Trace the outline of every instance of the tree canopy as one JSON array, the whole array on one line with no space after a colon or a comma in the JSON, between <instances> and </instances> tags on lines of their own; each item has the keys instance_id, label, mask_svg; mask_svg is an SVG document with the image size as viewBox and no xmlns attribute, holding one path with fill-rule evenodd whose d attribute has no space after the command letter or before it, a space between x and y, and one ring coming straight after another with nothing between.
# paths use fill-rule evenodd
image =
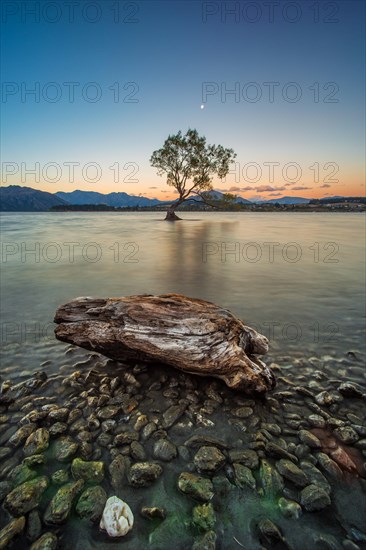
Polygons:
<instances>
[{"instance_id":1,"label":"tree canopy","mask_svg":"<svg viewBox=\"0 0 366 550\"><path fill-rule=\"evenodd\" d=\"M174 212L177 207L194 194L203 197L203 193L212 190L212 182L214 175L221 179L227 175L231 163L236 156L233 149L225 148L221 145L207 145L205 136L199 136L196 129L189 129L184 136L180 130L176 135L171 135L166 139L162 148L153 152L150 161L151 165L157 169L157 173L161 176L166 175L168 185L175 188L178 194L178 199L173 203L168 211L167 219L177 219Z\"/></svg>"}]
</instances>

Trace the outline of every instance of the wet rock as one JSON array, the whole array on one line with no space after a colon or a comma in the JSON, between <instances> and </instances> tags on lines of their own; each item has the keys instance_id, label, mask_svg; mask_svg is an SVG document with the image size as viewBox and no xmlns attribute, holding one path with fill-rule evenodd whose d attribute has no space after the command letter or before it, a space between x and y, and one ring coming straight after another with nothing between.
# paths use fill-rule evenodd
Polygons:
<instances>
[{"instance_id":1,"label":"wet rock","mask_svg":"<svg viewBox=\"0 0 366 550\"><path fill-rule=\"evenodd\" d=\"M0 532L0 549L4 549L9 548L10 545L18 535L22 533L24 529L26 520L24 516L11 520Z\"/></svg>"},{"instance_id":2,"label":"wet rock","mask_svg":"<svg viewBox=\"0 0 366 550\"><path fill-rule=\"evenodd\" d=\"M284 458L291 461L296 462L298 461L297 457L294 455L290 453L282 447L271 441L269 441L265 446L265 451L268 456Z\"/></svg>"},{"instance_id":3,"label":"wet rock","mask_svg":"<svg viewBox=\"0 0 366 550\"><path fill-rule=\"evenodd\" d=\"M300 430L298 434L299 438L302 443L307 445L311 448L318 449L322 447L321 443L317 437L309 431L305 430Z\"/></svg>"},{"instance_id":4,"label":"wet rock","mask_svg":"<svg viewBox=\"0 0 366 550\"><path fill-rule=\"evenodd\" d=\"M239 418L247 418L253 414L253 409L250 407L238 407L240 408L233 409L232 412L233 415L238 417Z\"/></svg>"},{"instance_id":5,"label":"wet rock","mask_svg":"<svg viewBox=\"0 0 366 550\"><path fill-rule=\"evenodd\" d=\"M39 514L37 510L32 510L29 514L28 516L26 534L28 540L32 542L36 540L41 534L42 527L41 520Z\"/></svg>"},{"instance_id":6,"label":"wet rock","mask_svg":"<svg viewBox=\"0 0 366 550\"><path fill-rule=\"evenodd\" d=\"M283 497L281 497L278 502L278 505L281 513L284 517L289 518L298 519L300 516L302 512L301 506L295 501L287 499Z\"/></svg>"},{"instance_id":7,"label":"wet rock","mask_svg":"<svg viewBox=\"0 0 366 550\"><path fill-rule=\"evenodd\" d=\"M160 439L155 442L153 449L153 455L156 459L169 462L174 459L177 455L177 448L172 442L167 439Z\"/></svg>"},{"instance_id":8,"label":"wet rock","mask_svg":"<svg viewBox=\"0 0 366 550\"><path fill-rule=\"evenodd\" d=\"M331 393L327 391L323 391L321 392L315 396L315 400L318 405L323 406L330 406L340 401L342 398L340 395L335 393L336 392Z\"/></svg>"},{"instance_id":9,"label":"wet rock","mask_svg":"<svg viewBox=\"0 0 366 550\"><path fill-rule=\"evenodd\" d=\"M247 486L253 490L257 489L256 488L256 482L254 477L250 469L242 464L234 463L233 466L234 482L238 487L243 488Z\"/></svg>"},{"instance_id":10,"label":"wet rock","mask_svg":"<svg viewBox=\"0 0 366 550\"><path fill-rule=\"evenodd\" d=\"M49 433L51 437L56 437L60 435L61 435L67 431L68 427L66 423L58 422L54 423L49 429Z\"/></svg>"},{"instance_id":11,"label":"wet rock","mask_svg":"<svg viewBox=\"0 0 366 550\"><path fill-rule=\"evenodd\" d=\"M132 486L139 487L144 487L148 486L152 483L161 475L163 471L162 467L158 464L149 462L140 462L132 465L129 472L129 481Z\"/></svg>"},{"instance_id":12,"label":"wet rock","mask_svg":"<svg viewBox=\"0 0 366 550\"><path fill-rule=\"evenodd\" d=\"M229 448L228 444L222 440L212 436L204 434L195 434L185 441L184 445L190 448L198 448L206 445L210 446L214 446L222 450Z\"/></svg>"},{"instance_id":13,"label":"wet rock","mask_svg":"<svg viewBox=\"0 0 366 550\"><path fill-rule=\"evenodd\" d=\"M145 461L146 459L146 453L143 446L137 441L133 441L131 444L130 449L130 454L133 459L137 461Z\"/></svg>"},{"instance_id":14,"label":"wet rock","mask_svg":"<svg viewBox=\"0 0 366 550\"><path fill-rule=\"evenodd\" d=\"M282 459L277 462L276 467L280 474L286 479L290 481L299 487L305 487L308 483L308 479L304 472L297 466L292 462L288 460Z\"/></svg>"},{"instance_id":15,"label":"wet rock","mask_svg":"<svg viewBox=\"0 0 366 550\"><path fill-rule=\"evenodd\" d=\"M202 446L198 451L195 456L193 460L196 468L199 473L213 473L219 469L224 465L226 459L222 452L214 446Z\"/></svg>"},{"instance_id":16,"label":"wet rock","mask_svg":"<svg viewBox=\"0 0 366 550\"><path fill-rule=\"evenodd\" d=\"M140 414L137 418L137 419L134 425L134 430L138 432L139 431L145 426L148 424L148 419L146 415L144 414Z\"/></svg>"},{"instance_id":17,"label":"wet rock","mask_svg":"<svg viewBox=\"0 0 366 550\"><path fill-rule=\"evenodd\" d=\"M13 487L20 485L25 482L34 478L37 476L37 472L33 469L30 468L26 465L22 464L17 466L10 472L9 477L9 481L12 483Z\"/></svg>"},{"instance_id":18,"label":"wet rock","mask_svg":"<svg viewBox=\"0 0 366 550\"><path fill-rule=\"evenodd\" d=\"M124 536L132 529L134 522L134 518L131 510L127 503L115 496L111 496L106 502L102 517L100 524L100 528L106 531L110 537L119 537Z\"/></svg>"},{"instance_id":19,"label":"wet rock","mask_svg":"<svg viewBox=\"0 0 366 550\"><path fill-rule=\"evenodd\" d=\"M271 434L277 437L280 436L282 431L281 427L277 424L269 423L262 423L261 426L261 428L266 430L267 431Z\"/></svg>"},{"instance_id":20,"label":"wet rock","mask_svg":"<svg viewBox=\"0 0 366 550\"><path fill-rule=\"evenodd\" d=\"M25 514L38 506L44 492L48 486L48 481L47 477L38 477L26 482L12 490L7 496L4 502L4 507L12 516L21 516Z\"/></svg>"},{"instance_id":21,"label":"wet rock","mask_svg":"<svg viewBox=\"0 0 366 550\"><path fill-rule=\"evenodd\" d=\"M41 465L45 464L46 460L44 455L42 454L36 454L38 455L34 455L27 457L25 457L22 463L23 464L29 467L32 467Z\"/></svg>"},{"instance_id":22,"label":"wet rock","mask_svg":"<svg viewBox=\"0 0 366 550\"><path fill-rule=\"evenodd\" d=\"M46 532L36 541L31 545L30 550L56 550L58 544L58 540L56 535L50 532Z\"/></svg>"},{"instance_id":23,"label":"wet rock","mask_svg":"<svg viewBox=\"0 0 366 550\"><path fill-rule=\"evenodd\" d=\"M271 520L267 519L263 519L258 522L258 527L260 534L260 538L265 540L268 544L273 545L284 539L280 530Z\"/></svg>"},{"instance_id":24,"label":"wet rock","mask_svg":"<svg viewBox=\"0 0 366 550\"><path fill-rule=\"evenodd\" d=\"M308 419L307 419L311 426L318 428L324 428L326 424L325 420L322 416L315 414L311 414L313 415L309 415Z\"/></svg>"},{"instance_id":25,"label":"wet rock","mask_svg":"<svg viewBox=\"0 0 366 550\"><path fill-rule=\"evenodd\" d=\"M92 483L100 483L104 478L104 463L96 461L84 461L80 458L76 458L72 461L71 468L72 475L75 480L81 479L87 482Z\"/></svg>"},{"instance_id":26,"label":"wet rock","mask_svg":"<svg viewBox=\"0 0 366 550\"><path fill-rule=\"evenodd\" d=\"M195 500L206 502L211 500L214 495L213 490L213 486L211 480L202 477L188 472L184 472L180 474L178 481L178 487L181 491L189 496Z\"/></svg>"},{"instance_id":27,"label":"wet rock","mask_svg":"<svg viewBox=\"0 0 366 550\"><path fill-rule=\"evenodd\" d=\"M51 475L52 484L53 483L56 485L63 485L68 482L69 478L69 473L65 470L61 469L56 471Z\"/></svg>"},{"instance_id":28,"label":"wet rock","mask_svg":"<svg viewBox=\"0 0 366 550\"><path fill-rule=\"evenodd\" d=\"M0 503L3 501L7 494L11 491L13 486L12 485L9 481L3 481L1 482L0 483Z\"/></svg>"},{"instance_id":29,"label":"wet rock","mask_svg":"<svg viewBox=\"0 0 366 550\"><path fill-rule=\"evenodd\" d=\"M18 429L10 438L7 444L11 447L17 447L24 443L31 434L36 430L37 426L35 423L28 423L30 424L26 424Z\"/></svg>"},{"instance_id":30,"label":"wet rock","mask_svg":"<svg viewBox=\"0 0 366 550\"><path fill-rule=\"evenodd\" d=\"M319 486L325 490L329 495L331 491L331 488L327 480L319 470L313 464L308 461L301 461L300 465L302 470L306 475L310 483L310 484L314 484Z\"/></svg>"},{"instance_id":31,"label":"wet rock","mask_svg":"<svg viewBox=\"0 0 366 550\"><path fill-rule=\"evenodd\" d=\"M216 548L216 533L212 530L210 530L205 533L202 537L194 541L194 543L192 547L192 550L215 550Z\"/></svg>"},{"instance_id":32,"label":"wet rock","mask_svg":"<svg viewBox=\"0 0 366 550\"><path fill-rule=\"evenodd\" d=\"M2 460L8 457L12 454L12 449L9 447L4 447L0 448L0 460Z\"/></svg>"},{"instance_id":33,"label":"wet rock","mask_svg":"<svg viewBox=\"0 0 366 550\"><path fill-rule=\"evenodd\" d=\"M350 426L343 426L345 427L341 427L334 430L334 433L341 442L348 445L348 444L352 444L356 443L359 439L359 436L355 430Z\"/></svg>"},{"instance_id":34,"label":"wet rock","mask_svg":"<svg viewBox=\"0 0 366 550\"><path fill-rule=\"evenodd\" d=\"M193 517L192 522L194 526L200 531L209 531L215 527L216 517L214 509L211 503L205 503L207 504L198 505L193 508Z\"/></svg>"},{"instance_id":35,"label":"wet rock","mask_svg":"<svg viewBox=\"0 0 366 550\"><path fill-rule=\"evenodd\" d=\"M31 456L29 455L39 454L43 452L48 448L49 444L49 433L47 429L43 428L39 428L31 433L28 437L23 448L25 456Z\"/></svg>"},{"instance_id":36,"label":"wet rock","mask_svg":"<svg viewBox=\"0 0 366 550\"><path fill-rule=\"evenodd\" d=\"M319 467L327 473L331 477L334 479L338 479L342 477L342 472L337 463L324 453L317 453L316 456Z\"/></svg>"},{"instance_id":37,"label":"wet rock","mask_svg":"<svg viewBox=\"0 0 366 550\"><path fill-rule=\"evenodd\" d=\"M114 443L117 446L128 445L132 443L134 441L138 441L139 437L138 433L131 431L125 431L115 436Z\"/></svg>"},{"instance_id":38,"label":"wet rock","mask_svg":"<svg viewBox=\"0 0 366 550\"><path fill-rule=\"evenodd\" d=\"M112 442L112 435L107 433L101 433L96 440L96 442L99 446L104 447L108 447Z\"/></svg>"},{"instance_id":39,"label":"wet rock","mask_svg":"<svg viewBox=\"0 0 366 550\"><path fill-rule=\"evenodd\" d=\"M163 427L166 428L170 428L184 413L186 409L186 404L182 404L178 405L173 405L166 410L163 414Z\"/></svg>"},{"instance_id":40,"label":"wet rock","mask_svg":"<svg viewBox=\"0 0 366 550\"><path fill-rule=\"evenodd\" d=\"M121 455L117 455L112 461L109 465L108 470L109 468L109 473L111 481L111 485L116 492L120 491L123 487L129 469L127 461L125 457Z\"/></svg>"},{"instance_id":41,"label":"wet rock","mask_svg":"<svg viewBox=\"0 0 366 550\"><path fill-rule=\"evenodd\" d=\"M342 395L346 397L361 398L365 396L365 391L362 387L357 384L349 382L342 382L338 388L338 390Z\"/></svg>"},{"instance_id":42,"label":"wet rock","mask_svg":"<svg viewBox=\"0 0 366 550\"><path fill-rule=\"evenodd\" d=\"M166 512L164 508L158 507L143 507L140 512L141 516L149 520L158 519L164 520L166 517Z\"/></svg>"},{"instance_id":43,"label":"wet rock","mask_svg":"<svg viewBox=\"0 0 366 550\"><path fill-rule=\"evenodd\" d=\"M300 494L300 501L302 506L308 511L315 511L320 510L330 505L331 503L330 497L326 491L317 485L311 484L302 490Z\"/></svg>"},{"instance_id":44,"label":"wet rock","mask_svg":"<svg viewBox=\"0 0 366 550\"><path fill-rule=\"evenodd\" d=\"M83 491L77 503L76 508L76 513L82 518L86 518L93 522L97 522L101 519L103 512L107 499L107 495L105 491L102 487L97 485L97 486L90 487Z\"/></svg>"},{"instance_id":45,"label":"wet rock","mask_svg":"<svg viewBox=\"0 0 366 550\"><path fill-rule=\"evenodd\" d=\"M45 524L62 524L66 522L71 512L71 511L75 497L80 493L84 485L84 480L78 480L78 481L67 483L58 490L47 507L44 517Z\"/></svg>"},{"instance_id":46,"label":"wet rock","mask_svg":"<svg viewBox=\"0 0 366 550\"><path fill-rule=\"evenodd\" d=\"M230 462L234 463L239 463L251 469L257 468L259 464L258 454L253 450L247 449L249 450L240 450L235 449L229 451L229 458Z\"/></svg>"},{"instance_id":47,"label":"wet rock","mask_svg":"<svg viewBox=\"0 0 366 550\"><path fill-rule=\"evenodd\" d=\"M283 491L284 485L283 478L276 469L272 467L270 463L266 460L262 459L260 462L260 468L259 472L260 480L263 492L267 497L274 498Z\"/></svg>"},{"instance_id":48,"label":"wet rock","mask_svg":"<svg viewBox=\"0 0 366 550\"><path fill-rule=\"evenodd\" d=\"M143 440L147 440L157 429L157 427L155 423L154 422L150 422L144 426L141 433L141 436Z\"/></svg>"},{"instance_id":49,"label":"wet rock","mask_svg":"<svg viewBox=\"0 0 366 550\"><path fill-rule=\"evenodd\" d=\"M97 411L97 417L100 419L104 420L114 418L120 411L122 409L118 406L107 406L102 408Z\"/></svg>"},{"instance_id":50,"label":"wet rock","mask_svg":"<svg viewBox=\"0 0 366 550\"><path fill-rule=\"evenodd\" d=\"M67 462L72 459L75 455L78 449L78 444L69 436L63 436L56 440L54 447L54 451L55 457L58 461L63 462Z\"/></svg>"},{"instance_id":51,"label":"wet rock","mask_svg":"<svg viewBox=\"0 0 366 550\"><path fill-rule=\"evenodd\" d=\"M54 422L66 422L69 415L69 409L65 407L61 407L63 408L57 408L50 411L48 415L48 419Z\"/></svg>"}]
</instances>

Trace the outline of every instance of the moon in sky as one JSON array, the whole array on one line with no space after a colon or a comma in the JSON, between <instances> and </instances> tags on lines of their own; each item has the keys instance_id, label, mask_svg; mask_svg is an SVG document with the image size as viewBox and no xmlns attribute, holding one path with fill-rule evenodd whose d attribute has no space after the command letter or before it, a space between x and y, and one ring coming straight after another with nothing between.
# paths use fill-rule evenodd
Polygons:
<instances>
[{"instance_id":1,"label":"moon in sky","mask_svg":"<svg viewBox=\"0 0 366 550\"><path fill-rule=\"evenodd\" d=\"M202 103L200 107L202 111L205 107L204 103L203 105Z\"/></svg>"}]
</instances>

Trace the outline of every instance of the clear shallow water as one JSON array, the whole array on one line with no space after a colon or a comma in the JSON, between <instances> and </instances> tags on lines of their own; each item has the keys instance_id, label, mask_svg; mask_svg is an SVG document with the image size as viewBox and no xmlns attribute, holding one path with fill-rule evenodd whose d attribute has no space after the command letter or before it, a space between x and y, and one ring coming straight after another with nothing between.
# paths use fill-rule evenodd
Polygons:
<instances>
[{"instance_id":1,"label":"clear shallow water","mask_svg":"<svg viewBox=\"0 0 366 550\"><path fill-rule=\"evenodd\" d=\"M1 291L3 367L10 367L15 355L22 366L35 371L44 358L63 347L53 339L53 315L58 305L78 296L117 296L145 293L154 294L174 292L210 300L230 309L248 324L255 327L270 339L272 352L300 351L341 353L361 345L365 320L364 295L364 241L365 217L359 214L327 213L322 214L280 213L245 214L225 213L187 213L183 215L187 221L171 224L162 221L163 213L40 213L10 213L1 215L2 267Z\"/></svg>"}]
</instances>

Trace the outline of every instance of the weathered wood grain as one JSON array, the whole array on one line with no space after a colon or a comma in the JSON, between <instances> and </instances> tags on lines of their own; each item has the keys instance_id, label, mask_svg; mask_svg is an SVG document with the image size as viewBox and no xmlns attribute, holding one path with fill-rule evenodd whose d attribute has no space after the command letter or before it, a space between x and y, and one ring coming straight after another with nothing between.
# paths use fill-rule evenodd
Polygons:
<instances>
[{"instance_id":1,"label":"weathered wood grain","mask_svg":"<svg viewBox=\"0 0 366 550\"><path fill-rule=\"evenodd\" d=\"M268 352L268 340L235 317L229 311L209 302L176 294L159 295L141 295L117 298L78 298L58 308L54 319L58 325L55 330L56 338L102 354L108 357L125 363L141 360L151 363L164 363L180 370L202 376L212 376L222 379L228 386L250 394L263 393L274 387L275 381L273 373L257 356Z\"/></svg>"}]
</instances>

